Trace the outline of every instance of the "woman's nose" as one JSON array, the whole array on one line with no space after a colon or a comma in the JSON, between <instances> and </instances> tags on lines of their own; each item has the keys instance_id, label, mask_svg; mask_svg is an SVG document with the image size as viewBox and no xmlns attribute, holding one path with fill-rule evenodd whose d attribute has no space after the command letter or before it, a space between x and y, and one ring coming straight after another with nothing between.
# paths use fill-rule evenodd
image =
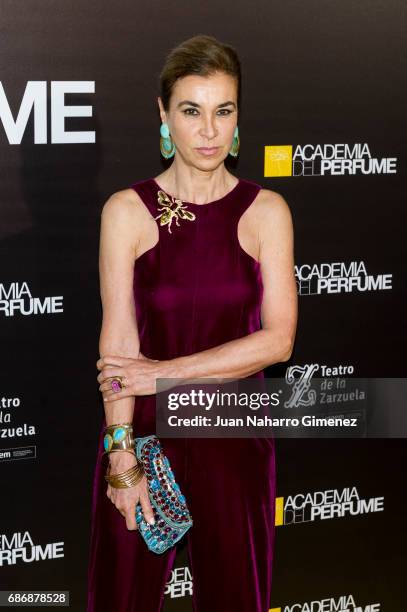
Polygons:
<instances>
[{"instance_id":1,"label":"woman's nose","mask_svg":"<svg viewBox=\"0 0 407 612\"><path fill-rule=\"evenodd\" d=\"M206 118L208 119L203 119L203 123L201 129L201 134L205 137L209 139L213 138L217 133L215 122L212 118Z\"/></svg>"}]
</instances>

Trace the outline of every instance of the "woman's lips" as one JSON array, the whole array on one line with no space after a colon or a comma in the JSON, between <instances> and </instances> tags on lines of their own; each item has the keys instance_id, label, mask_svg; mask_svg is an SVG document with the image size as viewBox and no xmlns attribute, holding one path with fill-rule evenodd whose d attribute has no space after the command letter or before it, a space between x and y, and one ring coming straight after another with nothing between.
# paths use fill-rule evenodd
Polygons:
<instances>
[{"instance_id":1,"label":"woman's lips","mask_svg":"<svg viewBox=\"0 0 407 612\"><path fill-rule=\"evenodd\" d=\"M212 148L205 147L201 147L196 149L202 154L206 156L209 156L215 154L219 149L219 147L210 147Z\"/></svg>"}]
</instances>

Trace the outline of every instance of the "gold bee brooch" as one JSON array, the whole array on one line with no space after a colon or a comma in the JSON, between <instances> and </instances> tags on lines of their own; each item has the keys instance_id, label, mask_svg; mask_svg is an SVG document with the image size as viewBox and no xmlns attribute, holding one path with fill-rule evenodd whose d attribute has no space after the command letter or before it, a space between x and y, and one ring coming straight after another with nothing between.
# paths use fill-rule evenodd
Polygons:
<instances>
[{"instance_id":1,"label":"gold bee brooch","mask_svg":"<svg viewBox=\"0 0 407 612\"><path fill-rule=\"evenodd\" d=\"M160 190L158 192L158 203L161 207L157 209L162 212L154 218L156 219L160 219L160 226L168 225L168 232L172 234L171 229L172 222L175 218L176 225L179 226L179 219L193 221L196 217L194 213L186 209L185 205L181 200L168 195L164 191Z\"/></svg>"}]
</instances>

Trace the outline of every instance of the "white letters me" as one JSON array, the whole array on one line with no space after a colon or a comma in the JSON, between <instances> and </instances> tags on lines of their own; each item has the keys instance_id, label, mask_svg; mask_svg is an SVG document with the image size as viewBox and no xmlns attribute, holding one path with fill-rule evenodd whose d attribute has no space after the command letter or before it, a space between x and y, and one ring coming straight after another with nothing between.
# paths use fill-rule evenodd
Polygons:
<instances>
[{"instance_id":1,"label":"white letters me","mask_svg":"<svg viewBox=\"0 0 407 612\"><path fill-rule=\"evenodd\" d=\"M34 144L47 144L47 81L28 81L25 90L16 121L15 122L2 84L0 81L0 118L10 144L20 144L32 109L34 107ZM92 117L92 106L82 106L78 105L66 106L64 97L66 93L95 93L95 81L51 81L51 143L55 144L66 143L95 143L95 131L65 131L65 117Z\"/></svg>"}]
</instances>

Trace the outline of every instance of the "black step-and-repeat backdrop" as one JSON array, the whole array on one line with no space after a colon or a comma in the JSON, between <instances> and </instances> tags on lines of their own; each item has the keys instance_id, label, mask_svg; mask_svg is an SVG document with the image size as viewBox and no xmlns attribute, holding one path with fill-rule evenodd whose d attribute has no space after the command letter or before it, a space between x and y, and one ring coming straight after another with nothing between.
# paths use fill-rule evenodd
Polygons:
<instances>
[{"instance_id":1,"label":"black step-and-repeat backdrop","mask_svg":"<svg viewBox=\"0 0 407 612\"><path fill-rule=\"evenodd\" d=\"M241 139L239 160L232 172L282 194L291 207L295 229L295 257L299 299L299 319L295 350L290 362L268 369L269 376L284 376L290 371L320 377L405 377L406 180L406 5L397 0L325 1L188 2L130 2L33 0L24 3L0 1L0 149L1 153L0 298L1 351L0 448L0 589L70 591L70 609L80 612L86 609L86 580L93 472L103 408L96 379L101 310L98 281L98 244L101 207L110 194L138 180L159 174L163 166L159 150L158 75L167 51L183 40L201 32L235 45L243 63L243 106L239 124ZM406 450L405 439L277 439L277 529L271 610L401 612L406 609L404 523ZM185 550L181 545L165 596L165 611L190 611L193 580Z\"/></svg>"}]
</instances>

